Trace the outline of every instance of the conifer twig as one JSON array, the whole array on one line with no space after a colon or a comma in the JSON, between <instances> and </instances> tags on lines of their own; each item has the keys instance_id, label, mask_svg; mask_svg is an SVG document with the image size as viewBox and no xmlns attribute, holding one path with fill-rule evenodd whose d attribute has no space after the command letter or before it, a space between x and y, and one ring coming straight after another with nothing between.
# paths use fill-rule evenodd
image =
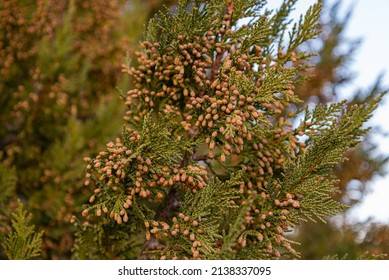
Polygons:
<instances>
[{"instance_id":1,"label":"conifer twig","mask_svg":"<svg viewBox=\"0 0 389 280\"><path fill-rule=\"evenodd\" d=\"M176 188L172 188L167 195L166 199L164 204L158 213L156 217L156 220L161 221L168 221L168 219L173 210L177 208L179 205L177 197L178 197L178 192ZM147 259L147 255L143 252L146 252L155 249L159 244L159 243L156 238L153 237L146 241L143 247L140 255L137 259ZM188 151L186 151L180 165L180 167L186 167L188 164L190 155Z\"/></svg>"},{"instance_id":2,"label":"conifer twig","mask_svg":"<svg viewBox=\"0 0 389 280\"><path fill-rule=\"evenodd\" d=\"M223 52L219 52L216 56L212 68L212 80L211 78L212 82L217 75L219 71L220 66L223 56ZM229 0L231 1L227 1L227 7L226 5L227 14L231 15L233 11L234 7L234 3L233 0ZM223 40L224 34L221 34L220 42L224 41Z\"/></svg>"}]
</instances>

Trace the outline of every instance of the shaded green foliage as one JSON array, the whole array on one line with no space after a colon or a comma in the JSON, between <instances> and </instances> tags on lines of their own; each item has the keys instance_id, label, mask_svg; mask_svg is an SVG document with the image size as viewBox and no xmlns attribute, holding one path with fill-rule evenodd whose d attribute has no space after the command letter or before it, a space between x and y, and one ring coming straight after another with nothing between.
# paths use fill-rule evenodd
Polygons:
<instances>
[{"instance_id":1,"label":"shaded green foliage","mask_svg":"<svg viewBox=\"0 0 389 280\"><path fill-rule=\"evenodd\" d=\"M21 202L19 201L15 211L12 215L12 231L6 236L2 242L2 246L6 255L8 259L19 260L24 260L29 259L40 256L40 248L42 241L43 232L36 232L35 226L30 224L31 220L31 216L24 210Z\"/></svg>"}]
</instances>

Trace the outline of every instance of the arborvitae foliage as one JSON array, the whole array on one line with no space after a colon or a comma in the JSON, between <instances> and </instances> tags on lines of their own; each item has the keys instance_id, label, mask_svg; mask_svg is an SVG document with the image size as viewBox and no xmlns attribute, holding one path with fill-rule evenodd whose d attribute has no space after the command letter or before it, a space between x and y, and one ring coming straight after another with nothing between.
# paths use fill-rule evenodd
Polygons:
<instances>
[{"instance_id":1,"label":"arborvitae foliage","mask_svg":"<svg viewBox=\"0 0 389 280\"><path fill-rule=\"evenodd\" d=\"M74 258L119 258L202 259L268 259L299 256L285 235L302 221L319 220L338 213L345 207L331 198L337 181L333 177L333 166L345 160L344 153L359 142L367 130L362 125L369 119L381 96L361 105L347 106L346 102L318 106L311 111L298 109L301 101L294 90L305 62L312 54L296 51L299 46L319 33L317 26L322 5L320 1L314 5L294 25L290 26L288 16L296 1L288 0L275 12L265 10L266 0L186 1L178 2L176 11L163 10L149 22L135 62L123 65L123 71L131 76L134 86L123 96L127 109L122 137L106 144L106 149L93 158L85 158L88 164L85 185L93 192L82 213L89 221L76 222L78 229ZM248 25L242 24L241 19L247 19ZM140 234L145 242L139 244Z\"/></svg>"},{"instance_id":2,"label":"arborvitae foliage","mask_svg":"<svg viewBox=\"0 0 389 280\"><path fill-rule=\"evenodd\" d=\"M35 226L30 224L31 216L26 213L28 212L23 209L23 205L19 200L15 213L12 213L12 225L13 231L8 234L4 239L1 244L8 259L24 260L29 259L40 256L40 247L42 242L42 238L43 232L35 232Z\"/></svg>"},{"instance_id":3,"label":"arborvitae foliage","mask_svg":"<svg viewBox=\"0 0 389 280\"><path fill-rule=\"evenodd\" d=\"M15 196L16 188L16 181L17 183L16 173L14 168L9 168L0 161L0 186L1 190L0 201L0 244L6 236L4 235L11 230L10 223L10 213L13 202L12 200ZM2 260L5 256L4 253L0 249L0 257ZM2 159L2 155L0 153L0 160Z\"/></svg>"}]
</instances>

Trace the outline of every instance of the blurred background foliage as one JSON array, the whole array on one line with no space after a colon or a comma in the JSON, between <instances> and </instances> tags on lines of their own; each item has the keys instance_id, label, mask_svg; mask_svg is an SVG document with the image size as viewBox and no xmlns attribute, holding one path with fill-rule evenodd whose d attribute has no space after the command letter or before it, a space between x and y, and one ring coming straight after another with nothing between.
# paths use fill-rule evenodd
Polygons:
<instances>
[{"instance_id":1,"label":"blurred background foliage","mask_svg":"<svg viewBox=\"0 0 389 280\"><path fill-rule=\"evenodd\" d=\"M93 0L3 0L0 4L0 219L0 240L5 239L11 230L12 213L16 210L19 198L30 213L36 230L44 232L40 259L69 259L74 242L74 226L70 223L71 215L81 213L81 207L90 196L83 189L84 164L83 157L95 155L104 143L115 138L121 132L123 108L118 91L128 89L131 83L120 72L120 65L126 61L126 55L130 57L141 38L144 25L150 17L164 5L171 7L178 1L142 0ZM341 88L352 81L351 65L360 41L347 39L344 34L352 12L341 16L339 10L341 1L332 6L326 6L322 18L322 30L321 36L304 47L318 53L307 73L310 77L296 91L307 106L341 100ZM368 221L350 225L345 214L322 224L305 224L292 234L293 238L303 244L300 249L303 259L344 258L368 258L367 251L377 255L389 253L389 226ZM369 134L362 144L348 152L349 160L335 167L334 174L339 180L338 199L353 207L362 201L369 189L367 184L378 174L383 174L388 157L380 154L376 145ZM369 90L361 90L353 96L351 103L362 103L376 96L383 90L379 77ZM4 250L0 250L0 258L9 258ZM379 133L376 128L370 133Z\"/></svg>"},{"instance_id":2,"label":"blurred background foliage","mask_svg":"<svg viewBox=\"0 0 389 280\"><path fill-rule=\"evenodd\" d=\"M100 145L115 137L121 131L123 108L122 103L119 99L116 87L128 89L128 81L121 76L120 67L126 55L138 41L151 6L143 1L69 0L50 1L46 0L5 0L0 2L0 147L3 169L13 171L2 173L2 191L0 195L8 194L1 200L0 232L4 234L9 228L11 210L15 204L14 200L18 197L32 214L32 221L39 230L44 230L42 253L44 259L65 259L70 258L73 245L73 227L69 222L72 213L80 213L81 205L87 200L82 187L82 178L84 174L83 156L92 154L101 149ZM15 180L8 179L14 173ZM4 184L11 180L12 184Z\"/></svg>"}]
</instances>

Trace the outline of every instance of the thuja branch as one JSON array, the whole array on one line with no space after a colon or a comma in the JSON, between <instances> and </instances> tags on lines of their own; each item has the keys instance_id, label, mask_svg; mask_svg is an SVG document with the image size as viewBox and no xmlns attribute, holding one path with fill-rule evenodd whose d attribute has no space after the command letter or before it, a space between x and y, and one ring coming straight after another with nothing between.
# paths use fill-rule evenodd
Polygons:
<instances>
[{"instance_id":1,"label":"thuja branch","mask_svg":"<svg viewBox=\"0 0 389 280\"><path fill-rule=\"evenodd\" d=\"M373 100L370 107L355 109L364 114L341 115L334 111L341 106L334 106L331 112L316 110L313 118L330 128L334 146L330 149L303 125L292 131L292 123L297 121L295 111L300 102L294 91L301 68L310 54L279 57L272 53L277 38L286 32L289 8L275 16L263 9L263 1L251 0L216 0L212 1L180 1L176 13L163 11L149 23L139 51L135 53L137 62L131 66L123 65L123 71L131 76L134 86L128 92L126 98L127 111L125 118L130 126L123 131L122 139L107 144L107 148L94 159L88 158L86 185L93 186L93 194L83 213L86 217L91 214L117 222L108 233L113 236L124 231L134 233L125 240L130 244L142 234L146 242L139 245L139 258L182 259L249 258L280 258L281 254L298 256L290 241L285 238L286 232L308 218L333 215L342 209L330 196L334 189L332 180L319 180L331 176L332 169L328 168L343 159L342 154L366 131L361 128L379 100ZM316 34L321 5L319 0L309 11L300 24L295 26L288 46L276 52L280 54L292 51L299 44L311 38ZM352 115L355 120L352 129L336 130L338 120L346 122ZM253 17L252 24L244 27L237 25L238 19ZM316 135L325 135L326 127L317 126ZM302 141L305 137L312 140L308 145ZM323 160L316 158L324 154L328 159ZM299 56L305 60L295 63Z\"/></svg>"}]
</instances>

